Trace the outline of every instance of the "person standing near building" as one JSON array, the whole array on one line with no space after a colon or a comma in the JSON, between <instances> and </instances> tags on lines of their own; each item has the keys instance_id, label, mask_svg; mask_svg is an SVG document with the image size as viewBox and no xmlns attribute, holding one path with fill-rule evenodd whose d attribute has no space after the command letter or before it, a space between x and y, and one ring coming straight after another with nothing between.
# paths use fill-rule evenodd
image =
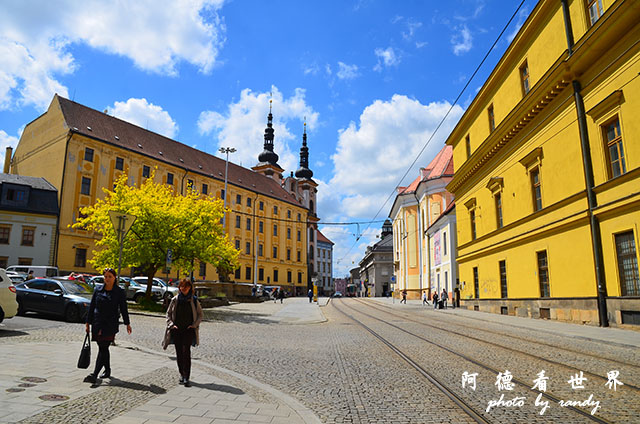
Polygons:
<instances>
[{"instance_id":1,"label":"person standing near building","mask_svg":"<svg viewBox=\"0 0 640 424\"><path fill-rule=\"evenodd\" d=\"M313 299L313 290L311 289L309 289L308 292L309 303L312 303Z\"/></svg>"},{"instance_id":2,"label":"person standing near building","mask_svg":"<svg viewBox=\"0 0 640 424\"><path fill-rule=\"evenodd\" d=\"M432 301L434 306L434 310L437 309L438 303L438 295L436 291L435 290L432 297Z\"/></svg>"},{"instance_id":3,"label":"person standing near building","mask_svg":"<svg viewBox=\"0 0 640 424\"><path fill-rule=\"evenodd\" d=\"M92 297L86 320L86 332L92 334L92 340L97 342L99 350L96 360L94 371L85 378L84 382L96 383L100 371L104 367L104 371L99 378L110 378L111 374L109 346L115 340L115 336L119 329L119 318L121 314L128 333L132 333L128 312L125 291L116 284L116 272L111 268L106 268L103 273L104 284L95 290Z\"/></svg>"},{"instance_id":4,"label":"person standing near building","mask_svg":"<svg viewBox=\"0 0 640 424\"><path fill-rule=\"evenodd\" d=\"M422 300L423 306L429 304L428 301L427 291L423 291Z\"/></svg>"},{"instance_id":5,"label":"person standing near building","mask_svg":"<svg viewBox=\"0 0 640 424\"><path fill-rule=\"evenodd\" d=\"M401 303L405 302L404 303L406 306L407 294L407 290L405 289L403 289L402 294L402 299L400 303Z\"/></svg>"},{"instance_id":6,"label":"person standing near building","mask_svg":"<svg viewBox=\"0 0 640 424\"><path fill-rule=\"evenodd\" d=\"M445 288L443 288L440 298L441 299L443 304L443 308L445 309L447 308L448 294Z\"/></svg>"},{"instance_id":7,"label":"person standing near building","mask_svg":"<svg viewBox=\"0 0 640 424\"><path fill-rule=\"evenodd\" d=\"M285 296L284 288L283 290L282 286L278 291L278 298L280 301L282 305L283 301L283 300Z\"/></svg>"},{"instance_id":8,"label":"person standing near building","mask_svg":"<svg viewBox=\"0 0 640 424\"><path fill-rule=\"evenodd\" d=\"M175 345L178 369L180 374L180 378L179 383L185 385L185 387L191 387L189 382L191 367L191 361L190 348L199 344L199 326L203 317L203 312L199 301L193 293L193 286L191 281L184 277L179 284L179 291L178 295L172 298L167 311L167 324L162 346L166 350L169 344L173 343Z\"/></svg>"}]
</instances>

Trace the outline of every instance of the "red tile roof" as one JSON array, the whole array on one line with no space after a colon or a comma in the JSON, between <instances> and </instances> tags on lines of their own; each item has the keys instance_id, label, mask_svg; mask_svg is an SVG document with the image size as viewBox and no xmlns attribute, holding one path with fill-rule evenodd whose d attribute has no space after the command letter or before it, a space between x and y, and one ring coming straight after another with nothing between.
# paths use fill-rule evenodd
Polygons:
<instances>
[{"instance_id":1,"label":"red tile roof","mask_svg":"<svg viewBox=\"0 0 640 424\"><path fill-rule=\"evenodd\" d=\"M407 187L397 187L398 195L414 193L417 189L420 182L454 175L452 151L452 146L445 145L438 153L432 161L425 168L421 168L419 176Z\"/></svg>"},{"instance_id":2,"label":"red tile roof","mask_svg":"<svg viewBox=\"0 0 640 424\"><path fill-rule=\"evenodd\" d=\"M329 243L333 245L335 244L332 242L327 238L318 230L317 233L317 240L321 242Z\"/></svg>"},{"instance_id":3,"label":"red tile roof","mask_svg":"<svg viewBox=\"0 0 640 424\"><path fill-rule=\"evenodd\" d=\"M62 111L67 125L71 131L154 159L211 178L224 182L225 160L199 150L117 118L56 95ZM248 169L229 162L228 175L228 184L239 187L298 206L303 206L275 180Z\"/></svg>"}]
</instances>

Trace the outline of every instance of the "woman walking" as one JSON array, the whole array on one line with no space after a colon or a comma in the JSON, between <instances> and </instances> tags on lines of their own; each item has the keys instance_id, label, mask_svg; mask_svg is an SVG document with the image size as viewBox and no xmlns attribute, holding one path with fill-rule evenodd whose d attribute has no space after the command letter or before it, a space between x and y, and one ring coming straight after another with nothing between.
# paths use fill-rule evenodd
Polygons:
<instances>
[{"instance_id":1,"label":"woman walking","mask_svg":"<svg viewBox=\"0 0 640 424\"><path fill-rule=\"evenodd\" d=\"M199 344L199 336L198 329L203 316L201 305L193 293L193 286L191 281L184 277L179 284L179 294L171 299L167 312L167 325L163 342L163 349L166 349L168 345L172 343L175 345L178 368L180 375L179 383L185 385L185 387L191 387L189 382L191 367L191 363L190 346L195 346Z\"/></svg>"},{"instance_id":2,"label":"woman walking","mask_svg":"<svg viewBox=\"0 0 640 424\"><path fill-rule=\"evenodd\" d=\"M96 383L100 371L104 366L104 371L99 378L111 378L110 356L109 347L119 330L119 318L121 314L128 333L132 332L127 308L125 291L116 284L116 272L111 268L106 268L103 273L104 285L94 291L87 316L86 325L86 332L91 332L93 341L97 342L99 350L96 361L94 372L85 378L84 382Z\"/></svg>"}]
</instances>

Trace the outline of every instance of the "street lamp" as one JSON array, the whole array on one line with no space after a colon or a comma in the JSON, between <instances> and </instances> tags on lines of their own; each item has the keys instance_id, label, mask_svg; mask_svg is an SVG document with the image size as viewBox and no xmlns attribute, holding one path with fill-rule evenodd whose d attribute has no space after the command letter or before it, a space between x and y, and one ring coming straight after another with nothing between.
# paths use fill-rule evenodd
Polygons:
<instances>
[{"instance_id":1,"label":"street lamp","mask_svg":"<svg viewBox=\"0 0 640 424\"><path fill-rule=\"evenodd\" d=\"M222 153L226 154L225 175L224 198L224 205L225 211L223 219L223 228L226 224L226 209L228 193L227 190L228 168L229 153L233 153L236 152L236 149L232 147L220 147L219 150Z\"/></svg>"}]
</instances>

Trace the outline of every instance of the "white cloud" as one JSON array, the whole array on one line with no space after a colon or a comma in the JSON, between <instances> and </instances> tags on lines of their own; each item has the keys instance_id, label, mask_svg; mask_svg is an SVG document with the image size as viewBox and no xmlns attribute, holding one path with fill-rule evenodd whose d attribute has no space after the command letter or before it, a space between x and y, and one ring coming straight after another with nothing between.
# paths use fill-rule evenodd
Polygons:
<instances>
[{"instance_id":1,"label":"white cloud","mask_svg":"<svg viewBox=\"0 0 640 424\"><path fill-rule=\"evenodd\" d=\"M216 111L203 111L198 120L198 127L201 134L213 136L217 141L217 147L235 147L238 151L230 155L230 162L241 163L246 167L251 167L258 163L258 156L263 149L264 139L264 131L266 127L270 96L269 92L257 93L247 88L242 91L238 102L230 104L227 111L221 113ZM298 167L299 149L302 141L303 121L306 115L307 132L312 133L318 122L318 114L306 102L304 89L297 88L292 96L287 98L273 85L272 89L273 101L274 150L279 156L278 164L286 171L295 171ZM309 142L310 154L313 155L314 143L313 136L309 134Z\"/></svg>"},{"instance_id":2,"label":"white cloud","mask_svg":"<svg viewBox=\"0 0 640 424\"><path fill-rule=\"evenodd\" d=\"M225 25L218 13L223 0L142 0L134 2L105 2L98 0L63 0L54 2L42 0L28 2L12 1L3 3L0 15L0 55L3 59L3 65L0 70L0 110L30 104L41 110L46 108L55 92L68 97L67 90L58 80L60 76L74 72L76 64L68 49L71 44L84 44L101 51L126 57L132 60L137 67L146 71L169 75L177 75L177 64L184 61L196 66L203 72L209 72L215 64L219 49L224 42Z\"/></svg>"},{"instance_id":3,"label":"white cloud","mask_svg":"<svg viewBox=\"0 0 640 424\"><path fill-rule=\"evenodd\" d=\"M379 48L375 49L375 54L378 58L378 61L376 65L373 69L376 71L380 71L385 67L396 66L400 63L400 59L398 55L392 47L389 47L385 49Z\"/></svg>"},{"instance_id":4,"label":"white cloud","mask_svg":"<svg viewBox=\"0 0 640 424\"><path fill-rule=\"evenodd\" d=\"M435 102L425 105L414 99L396 94L388 101L377 100L362 112L359 123L351 122L347 128L340 130L336 151L332 158L334 166L334 174L326 189L319 190L319 206L323 218L326 210L330 214L337 203L341 212L352 217L363 217L372 218L400 182L400 178L420 151L450 107L449 102ZM459 106L455 106L445 122L433 139L406 179L410 181L417 177L419 167L427 164L443 146L443 142L463 112ZM378 217L387 217L391 203L387 203ZM324 192L331 193L330 197L325 197ZM408 184L406 180L402 184Z\"/></svg>"},{"instance_id":5,"label":"white cloud","mask_svg":"<svg viewBox=\"0 0 640 424\"><path fill-rule=\"evenodd\" d=\"M524 23L529 14L528 8L525 7L519 11L518 14L518 19L513 29L507 36L507 43L511 43L517 34Z\"/></svg>"},{"instance_id":6,"label":"white cloud","mask_svg":"<svg viewBox=\"0 0 640 424\"><path fill-rule=\"evenodd\" d=\"M178 126L168 113L159 106L150 103L144 98L141 99L131 98L124 102L115 102L113 106L108 108L108 113L111 115L149 130L173 139L178 131Z\"/></svg>"},{"instance_id":7,"label":"white cloud","mask_svg":"<svg viewBox=\"0 0 640 424\"><path fill-rule=\"evenodd\" d=\"M402 38L408 41L412 40L417 30L422 27L422 23L420 22L415 21L411 19L408 19L406 23L407 30L402 32Z\"/></svg>"},{"instance_id":8,"label":"white cloud","mask_svg":"<svg viewBox=\"0 0 640 424\"><path fill-rule=\"evenodd\" d=\"M0 130L0 168L0 172L2 172L4 165L5 155L7 147L11 147L15 150L17 146L19 141L18 137L8 135L4 130Z\"/></svg>"},{"instance_id":9,"label":"white cloud","mask_svg":"<svg viewBox=\"0 0 640 424\"><path fill-rule=\"evenodd\" d=\"M470 31L466 25L461 25L456 27L456 32L451 38L451 43L453 46L453 51L455 55L460 55L470 51L473 45L473 39Z\"/></svg>"},{"instance_id":10,"label":"white cloud","mask_svg":"<svg viewBox=\"0 0 640 424\"><path fill-rule=\"evenodd\" d=\"M358 66L354 64L355 65L348 65L342 62L338 62L339 71L335 74L339 79L344 80L349 79L353 79L359 76L358 70Z\"/></svg>"}]
</instances>

